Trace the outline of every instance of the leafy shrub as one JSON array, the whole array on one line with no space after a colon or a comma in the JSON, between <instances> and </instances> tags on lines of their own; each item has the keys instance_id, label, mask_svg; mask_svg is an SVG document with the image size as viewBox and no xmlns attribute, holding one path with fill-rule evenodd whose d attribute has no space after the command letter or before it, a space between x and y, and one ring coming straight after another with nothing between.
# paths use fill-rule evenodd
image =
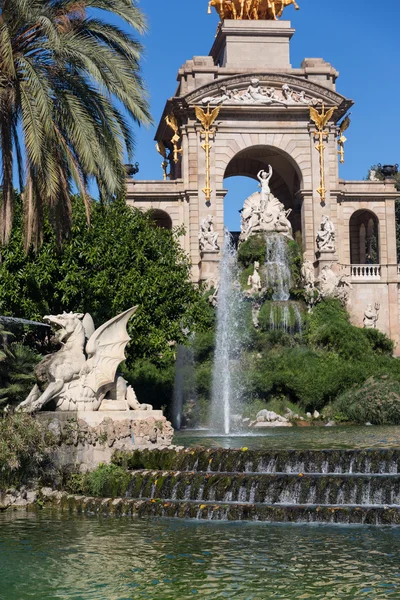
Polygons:
<instances>
[{"instance_id":1,"label":"leafy shrub","mask_svg":"<svg viewBox=\"0 0 400 600\"><path fill-rule=\"evenodd\" d=\"M239 264L246 268L254 264L256 261L263 265L265 261L266 253L266 242L265 238L263 234L258 234L252 236L246 241L240 245L238 252L238 258Z\"/></svg>"},{"instance_id":2,"label":"leafy shrub","mask_svg":"<svg viewBox=\"0 0 400 600\"><path fill-rule=\"evenodd\" d=\"M42 474L43 469L50 460L50 456L55 443L53 435L36 419L30 415L22 414L4 415L0 418L0 488L4 489L12 485L20 485L38 477Z\"/></svg>"},{"instance_id":3,"label":"leafy shrub","mask_svg":"<svg viewBox=\"0 0 400 600\"><path fill-rule=\"evenodd\" d=\"M129 484L131 480L130 474L123 468L114 464L106 465L101 463L95 470L85 473L74 473L69 476L65 484L65 489L71 493L79 495L89 495L87 496L110 498L121 497L125 495Z\"/></svg>"},{"instance_id":4,"label":"leafy shrub","mask_svg":"<svg viewBox=\"0 0 400 600\"><path fill-rule=\"evenodd\" d=\"M333 405L331 410L334 417L337 413L342 420L344 415L348 421L355 422L363 424L369 422L375 425L400 425L400 382L385 376L379 379L371 377L360 387L351 389L342 394Z\"/></svg>"},{"instance_id":5,"label":"leafy shrub","mask_svg":"<svg viewBox=\"0 0 400 600\"><path fill-rule=\"evenodd\" d=\"M362 333L368 340L372 350L376 353L385 355L392 356L394 351L394 342L386 335L382 332L377 329L361 329Z\"/></svg>"},{"instance_id":6,"label":"leafy shrub","mask_svg":"<svg viewBox=\"0 0 400 600\"><path fill-rule=\"evenodd\" d=\"M3 357L0 361L0 407L8 405L13 406L25 400L35 382L35 378L34 369L41 357L32 349L19 342L14 342L9 345L5 345L3 349Z\"/></svg>"},{"instance_id":7,"label":"leafy shrub","mask_svg":"<svg viewBox=\"0 0 400 600\"><path fill-rule=\"evenodd\" d=\"M86 494L97 497L119 497L125 495L131 478L130 474L123 468L113 464L107 465L101 464L96 470L86 473L84 480L83 487Z\"/></svg>"},{"instance_id":8,"label":"leafy shrub","mask_svg":"<svg viewBox=\"0 0 400 600\"><path fill-rule=\"evenodd\" d=\"M170 404L172 398L174 385L175 369L173 358L171 356L162 367L149 360L144 359L136 361L130 370L125 366L123 369L123 373L133 387L137 395L139 402L150 404L156 409L160 409L165 406Z\"/></svg>"},{"instance_id":9,"label":"leafy shrub","mask_svg":"<svg viewBox=\"0 0 400 600\"><path fill-rule=\"evenodd\" d=\"M297 241L288 240L288 255L292 278L292 288L298 288L301 284L301 271L303 262L302 253L301 247Z\"/></svg>"}]
</instances>

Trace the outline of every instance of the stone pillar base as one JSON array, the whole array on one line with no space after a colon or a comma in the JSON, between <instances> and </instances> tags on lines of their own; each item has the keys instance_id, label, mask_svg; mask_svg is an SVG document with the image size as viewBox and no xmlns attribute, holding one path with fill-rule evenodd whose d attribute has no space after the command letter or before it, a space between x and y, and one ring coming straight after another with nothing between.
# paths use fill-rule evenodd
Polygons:
<instances>
[{"instance_id":1,"label":"stone pillar base","mask_svg":"<svg viewBox=\"0 0 400 600\"><path fill-rule=\"evenodd\" d=\"M207 281L217 283L219 279L219 275L220 251L212 251L210 252L203 252L201 255L201 261L199 266L200 270L200 277L202 281Z\"/></svg>"}]
</instances>

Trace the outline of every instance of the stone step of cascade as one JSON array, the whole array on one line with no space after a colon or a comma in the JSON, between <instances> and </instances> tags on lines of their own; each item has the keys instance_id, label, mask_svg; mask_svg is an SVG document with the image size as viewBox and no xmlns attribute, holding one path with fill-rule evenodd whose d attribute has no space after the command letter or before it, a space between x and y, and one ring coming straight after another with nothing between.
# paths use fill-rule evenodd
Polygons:
<instances>
[{"instance_id":1,"label":"stone step of cascade","mask_svg":"<svg viewBox=\"0 0 400 600\"><path fill-rule=\"evenodd\" d=\"M156 517L190 519L214 521L250 521L276 523L315 523L372 525L379 526L392 525L400 525L400 507L382 506L361 506L313 505L266 505L231 503L203 503L187 501L165 501L147 500L135 504L135 515L142 517Z\"/></svg>"},{"instance_id":2,"label":"stone step of cascade","mask_svg":"<svg viewBox=\"0 0 400 600\"><path fill-rule=\"evenodd\" d=\"M140 500L153 500L232 503L276 505L318 505L379 506L387 505L400 507L400 475L320 474L291 474L207 473L156 471L138 471L133 474L125 497Z\"/></svg>"},{"instance_id":3,"label":"stone step of cascade","mask_svg":"<svg viewBox=\"0 0 400 600\"><path fill-rule=\"evenodd\" d=\"M357 474L400 474L400 448L386 449L356 450L290 450L286 451L274 450L251 450L189 448L182 450L171 449L127 452L115 453L114 462L132 470L141 469L149 469L171 471L223 473L288 473Z\"/></svg>"}]
</instances>

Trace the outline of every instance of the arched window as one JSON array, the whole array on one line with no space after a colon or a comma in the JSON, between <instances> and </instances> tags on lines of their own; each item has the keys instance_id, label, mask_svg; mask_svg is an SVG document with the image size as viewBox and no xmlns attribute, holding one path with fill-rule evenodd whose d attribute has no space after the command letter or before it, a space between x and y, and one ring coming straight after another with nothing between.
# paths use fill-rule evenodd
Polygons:
<instances>
[{"instance_id":1,"label":"arched window","mask_svg":"<svg viewBox=\"0 0 400 600\"><path fill-rule=\"evenodd\" d=\"M375 214L368 210L359 210L354 213L350 220L350 244L351 264L355 265L370 264L380 264L379 237L379 220Z\"/></svg>"},{"instance_id":2,"label":"arched window","mask_svg":"<svg viewBox=\"0 0 400 600\"><path fill-rule=\"evenodd\" d=\"M157 227L168 229L168 230L172 230L173 225L172 224L172 220L169 214L166 212L162 210L158 209L154 209L152 210L151 211L151 219L153 220Z\"/></svg>"}]
</instances>

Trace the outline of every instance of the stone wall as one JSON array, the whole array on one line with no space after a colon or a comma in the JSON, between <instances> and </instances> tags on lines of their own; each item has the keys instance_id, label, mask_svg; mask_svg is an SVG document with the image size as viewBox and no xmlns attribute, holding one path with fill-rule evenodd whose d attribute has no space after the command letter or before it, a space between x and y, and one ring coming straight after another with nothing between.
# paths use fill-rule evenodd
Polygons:
<instances>
[{"instance_id":1,"label":"stone wall","mask_svg":"<svg viewBox=\"0 0 400 600\"><path fill-rule=\"evenodd\" d=\"M113 412L80 412L76 413L60 412L46 412L38 413L38 419L48 427L51 432L55 435L58 445L54 455L54 462L56 467L65 468L80 466L81 470L90 470L102 463L109 463L115 450L125 450L163 448L171 445L174 432L172 427L160 411L129 411Z\"/></svg>"}]
</instances>

